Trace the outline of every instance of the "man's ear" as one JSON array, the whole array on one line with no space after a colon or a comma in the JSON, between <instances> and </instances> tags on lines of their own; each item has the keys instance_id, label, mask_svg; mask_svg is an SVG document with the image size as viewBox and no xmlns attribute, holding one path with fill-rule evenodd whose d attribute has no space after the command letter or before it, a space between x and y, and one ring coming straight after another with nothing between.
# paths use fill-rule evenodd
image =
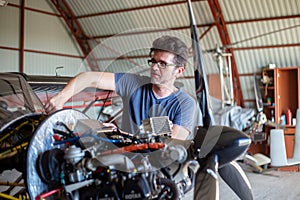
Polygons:
<instances>
[{"instance_id":1,"label":"man's ear","mask_svg":"<svg viewBox=\"0 0 300 200\"><path fill-rule=\"evenodd\" d=\"M178 74L177 72L177 77L178 77L184 72L185 68L182 66L183 67L178 67L177 70Z\"/></svg>"}]
</instances>

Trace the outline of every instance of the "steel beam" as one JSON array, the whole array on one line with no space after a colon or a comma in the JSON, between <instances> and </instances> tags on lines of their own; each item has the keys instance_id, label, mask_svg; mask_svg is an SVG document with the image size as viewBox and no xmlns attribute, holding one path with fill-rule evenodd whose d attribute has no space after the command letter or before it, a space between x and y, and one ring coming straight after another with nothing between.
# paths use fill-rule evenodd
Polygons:
<instances>
[{"instance_id":1,"label":"steel beam","mask_svg":"<svg viewBox=\"0 0 300 200\"><path fill-rule=\"evenodd\" d=\"M217 28L222 42L222 46L229 47L225 49L226 53L230 53L232 56L231 55L232 73L232 77L234 92L234 96L236 104L242 107L244 107L244 102L242 93L241 89L239 76L236 64L233 50L231 46L231 43L229 35L227 30L226 23L222 14L221 8L218 0L208 0L208 3L210 7L212 14L214 18L215 22Z\"/></svg>"}]
</instances>

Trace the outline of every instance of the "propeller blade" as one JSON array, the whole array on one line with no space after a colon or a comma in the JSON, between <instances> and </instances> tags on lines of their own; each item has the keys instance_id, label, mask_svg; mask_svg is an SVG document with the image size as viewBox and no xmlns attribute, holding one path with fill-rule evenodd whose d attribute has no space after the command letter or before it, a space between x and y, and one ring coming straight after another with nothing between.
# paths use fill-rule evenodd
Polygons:
<instances>
[{"instance_id":1,"label":"propeller blade","mask_svg":"<svg viewBox=\"0 0 300 200\"><path fill-rule=\"evenodd\" d=\"M205 71L201 48L198 39L195 20L191 3L191 0L187 0L189 12L190 21L191 25L191 35L192 43L194 68L195 83L196 95L202 115L203 119L203 125L204 127L208 127L213 124L215 123L213 118L213 114L210 99L207 79Z\"/></svg>"},{"instance_id":2,"label":"propeller blade","mask_svg":"<svg viewBox=\"0 0 300 200\"><path fill-rule=\"evenodd\" d=\"M247 176L246 175L243 170L237 162L233 161L225 165L221 168L219 168L219 174L227 185L235 192L240 199L245 200L253 200L253 195L251 186Z\"/></svg>"},{"instance_id":3,"label":"propeller blade","mask_svg":"<svg viewBox=\"0 0 300 200\"><path fill-rule=\"evenodd\" d=\"M217 155L211 155L210 157L204 160L205 159L199 161L200 167L196 174L195 180L194 195L194 199L197 200L201 199L210 200L215 200L219 199L219 185L217 173L218 169L218 159Z\"/></svg>"}]
</instances>

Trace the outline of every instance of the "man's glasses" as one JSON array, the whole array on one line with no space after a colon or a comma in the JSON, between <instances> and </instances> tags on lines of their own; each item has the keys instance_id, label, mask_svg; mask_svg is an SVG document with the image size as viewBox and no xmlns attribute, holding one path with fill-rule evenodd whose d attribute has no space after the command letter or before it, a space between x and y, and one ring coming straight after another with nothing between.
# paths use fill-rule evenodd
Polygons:
<instances>
[{"instance_id":1,"label":"man's glasses","mask_svg":"<svg viewBox=\"0 0 300 200\"><path fill-rule=\"evenodd\" d=\"M166 69L164 68L171 66L175 66L177 65L172 63L170 64L162 62L158 62L152 59L150 59L149 61L148 59L148 64L151 68L152 67L157 64L158 67L162 69Z\"/></svg>"}]
</instances>

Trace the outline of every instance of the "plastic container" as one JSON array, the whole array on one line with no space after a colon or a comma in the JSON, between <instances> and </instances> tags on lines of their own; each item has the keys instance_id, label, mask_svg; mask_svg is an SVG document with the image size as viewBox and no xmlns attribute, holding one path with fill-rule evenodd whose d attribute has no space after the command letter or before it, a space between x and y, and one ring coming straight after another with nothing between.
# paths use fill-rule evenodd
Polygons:
<instances>
[{"instance_id":1,"label":"plastic container","mask_svg":"<svg viewBox=\"0 0 300 200\"><path fill-rule=\"evenodd\" d=\"M288 109L286 113L286 125L292 125L292 113L290 109Z\"/></svg>"}]
</instances>

